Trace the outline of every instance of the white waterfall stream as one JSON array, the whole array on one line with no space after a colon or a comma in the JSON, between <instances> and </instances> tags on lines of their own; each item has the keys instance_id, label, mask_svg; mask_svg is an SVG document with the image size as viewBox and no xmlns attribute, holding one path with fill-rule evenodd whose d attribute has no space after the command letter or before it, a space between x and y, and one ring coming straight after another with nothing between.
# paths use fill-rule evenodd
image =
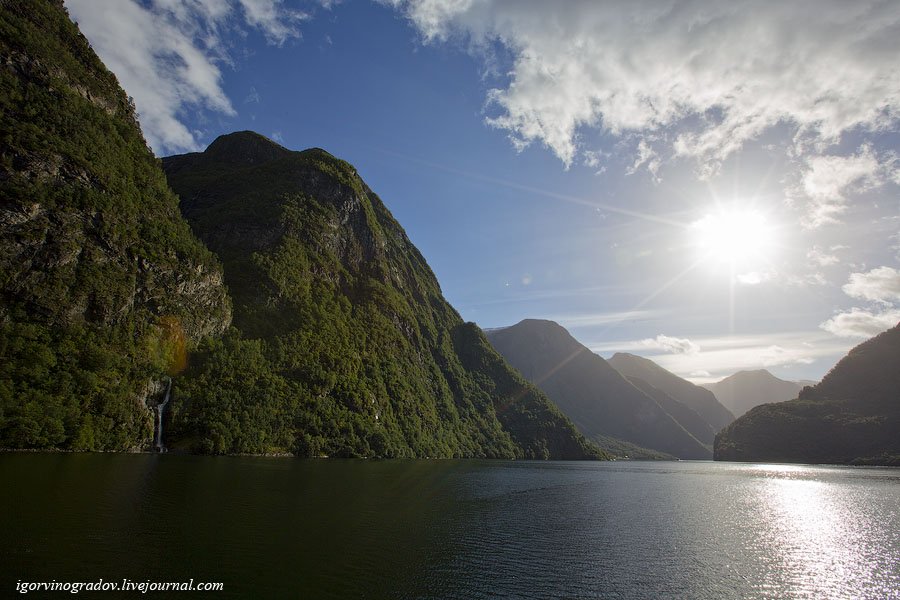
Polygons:
<instances>
[{"instance_id":1,"label":"white waterfall stream","mask_svg":"<svg viewBox=\"0 0 900 600\"><path fill-rule=\"evenodd\" d=\"M162 442L163 428L163 415L164 409L168 402L169 402L172 382L171 378L169 378L167 387L163 402L157 405L156 410L156 429L154 438L154 449L158 452L165 452L166 449Z\"/></svg>"}]
</instances>

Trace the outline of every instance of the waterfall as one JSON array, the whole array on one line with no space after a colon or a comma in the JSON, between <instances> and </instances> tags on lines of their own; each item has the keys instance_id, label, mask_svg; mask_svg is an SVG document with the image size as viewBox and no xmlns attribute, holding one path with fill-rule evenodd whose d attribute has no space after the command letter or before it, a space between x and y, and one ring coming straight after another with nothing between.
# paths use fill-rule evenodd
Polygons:
<instances>
[{"instance_id":1,"label":"waterfall","mask_svg":"<svg viewBox=\"0 0 900 600\"><path fill-rule=\"evenodd\" d=\"M154 449L158 452L165 452L166 449L162 442L163 428L163 415L164 409L170 398L172 382L171 378L169 378L167 387L163 402L156 407L156 430L154 438Z\"/></svg>"}]
</instances>

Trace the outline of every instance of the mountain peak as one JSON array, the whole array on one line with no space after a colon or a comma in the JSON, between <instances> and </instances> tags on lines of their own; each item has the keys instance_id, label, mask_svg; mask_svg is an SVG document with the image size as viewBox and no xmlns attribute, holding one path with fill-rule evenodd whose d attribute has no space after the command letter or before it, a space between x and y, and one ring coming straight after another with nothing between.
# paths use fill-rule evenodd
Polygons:
<instances>
[{"instance_id":1,"label":"mountain peak","mask_svg":"<svg viewBox=\"0 0 900 600\"><path fill-rule=\"evenodd\" d=\"M739 371L715 383L706 384L702 386L713 392L718 400L738 417L755 407L761 404L787 401L797 397L802 387L801 383L782 380L765 369Z\"/></svg>"},{"instance_id":2,"label":"mountain peak","mask_svg":"<svg viewBox=\"0 0 900 600\"><path fill-rule=\"evenodd\" d=\"M291 151L262 135L252 131L240 131L217 137L205 150L204 154L215 159L231 163L254 165L277 159L290 154Z\"/></svg>"}]
</instances>

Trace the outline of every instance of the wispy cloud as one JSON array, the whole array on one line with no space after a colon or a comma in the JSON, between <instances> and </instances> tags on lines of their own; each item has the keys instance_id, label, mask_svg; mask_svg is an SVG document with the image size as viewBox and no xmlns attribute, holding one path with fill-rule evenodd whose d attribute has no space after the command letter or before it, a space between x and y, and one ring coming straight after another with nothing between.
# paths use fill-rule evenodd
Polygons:
<instances>
[{"instance_id":1,"label":"wispy cloud","mask_svg":"<svg viewBox=\"0 0 900 600\"><path fill-rule=\"evenodd\" d=\"M283 0L239 0L246 22L264 33L268 42L280 46L290 39L300 37L299 23L311 17L307 13L286 7Z\"/></svg>"},{"instance_id":2,"label":"wispy cloud","mask_svg":"<svg viewBox=\"0 0 900 600\"><path fill-rule=\"evenodd\" d=\"M209 111L232 117L237 113L222 86L222 66L230 62L226 40L228 32L245 24L261 32L271 44L280 44L300 34L297 24L307 16L285 6L283 0L197 0L189 3L172 0L157 0L141 3L130 0L66 0L66 6L105 64L116 75L126 92L134 98L143 132L150 146L158 153L199 150L198 133L186 127L182 114L189 111Z\"/></svg>"},{"instance_id":3,"label":"wispy cloud","mask_svg":"<svg viewBox=\"0 0 900 600\"><path fill-rule=\"evenodd\" d=\"M772 273L765 271L753 271L745 273L739 274L735 277L736 282L742 285L746 285L751 286L760 284L770 280L772 277Z\"/></svg>"},{"instance_id":4,"label":"wispy cloud","mask_svg":"<svg viewBox=\"0 0 900 600\"><path fill-rule=\"evenodd\" d=\"M700 353L700 346L689 339L672 337L661 334L653 338L645 339L641 341L642 345L648 348L660 349L673 354L689 354L694 355Z\"/></svg>"},{"instance_id":5,"label":"wispy cloud","mask_svg":"<svg viewBox=\"0 0 900 600\"><path fill-rule=\"evenodd\" d=\"M261 102L261 97L255 87L251 87L249 92L245 98L244 101L245 104L252 103L257 104Z\"/></svg>"},{"instance_id":6,"label":"wispy cloud","mask_svg":"<svg viewBox=\"0 0 900 600\"><path fill-rule=\"evenodd\" d=\"M549 148L568 166L584 151L578 135L582 128L597 128L615 136L635 134L638 163L651 136L665 134L669 154L696 157L707 170L777 124L794 131L795 148L815 148L834 142L846 131L879 131L896 122L900 105L900 70L897 66L895 40L900 38L900 5L876 1L804 0L792 2L741 0L726 2L636 0L625 2L509 2L501 0L385 0L404 12L427 43L458 39L483 56L498 42L514 56L507 85L490 91L488 100L495 113L487 119L490 125L506 131L518 149L538 141Z\"/></svg>"},{"instance_id":7,"label":"wispy cloud","mask_svg":"<svg viewBox=\"0 0 900 600\"><path fill-rule=\"evenodd\" d=\"M658 317L666 313L665 311L657 310L629 310L627 311L620 311L574 314L566 314L549 316L548 319L556 322L567 328L589 327L628 322L640 321Z\"/></svg>"},{"instance_id":8,"label":"wispy cloud","mask_svg":"<svg viewBox=\"0 0 900 600\"><path fill-rule=\"evenodd\" d=\"M832 252L828 252L822 249L818 246L816 246L807 253L807 257L811 264L821 267L834 265L839 263L840 261L839 257Z\"/></svg>"},{"instance_id":9,"label":"wispy cloud","mask_svg":"<svg viewBox=\"0 0 900 600\"><path fill-rule=\"evenodd\" d=\"M794 332L776 332L746 335L697 337L690 340L702 349L695 353L654 352L645 344L645 340L615 341L587 344L593 351L605 356L618 351L639 353L651 359L670 371L694 381L713 381L742 370L764 368L788 369L825 360L836 361L854 345L856 341L839 339L821 331L798 331Z\"/></svg>"},{"instance_id":10,"label":"wispy cloud","mask_svg":"<svg viewBox=\"0 0 900 600\"><path fill-rule=\"evenodd\" d=\"M839 222L839 217L847 208L847 193L851 191L859 192L875 187L883 183L881 164L869 146L863 146L856 154L848 156L824 155L807 157L799 192L806 200L806 213L802 221L805 228L815 228L825 224Z\"/></svg>"}]
</instances>

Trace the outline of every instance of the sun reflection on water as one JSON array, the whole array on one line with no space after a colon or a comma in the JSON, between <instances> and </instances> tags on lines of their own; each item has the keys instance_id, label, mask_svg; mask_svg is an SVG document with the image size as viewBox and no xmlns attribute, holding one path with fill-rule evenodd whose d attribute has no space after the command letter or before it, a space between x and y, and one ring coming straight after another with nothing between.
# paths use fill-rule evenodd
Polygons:
<instances>
[{"instance_id":1,"label":"sun reflection on water","mask_svg":"<svg viewBox=\"0 0 900 600\"><path fill-rule=\"evenodd\" d=\"M770 564L774 569L762 580L766 582L758 591L766 597L815 598L897 598L896 573L881 573L872 566L884 562L883 552L891 550L873 542L870 521L858 518L857 503L860 499L845 485L839 486L828 480L819 480L814 470L797 465L768 465L758 468L761 514L768 520L761 529L762 539L754 541L776 554Z\"/></svg>"}]
</instances>

